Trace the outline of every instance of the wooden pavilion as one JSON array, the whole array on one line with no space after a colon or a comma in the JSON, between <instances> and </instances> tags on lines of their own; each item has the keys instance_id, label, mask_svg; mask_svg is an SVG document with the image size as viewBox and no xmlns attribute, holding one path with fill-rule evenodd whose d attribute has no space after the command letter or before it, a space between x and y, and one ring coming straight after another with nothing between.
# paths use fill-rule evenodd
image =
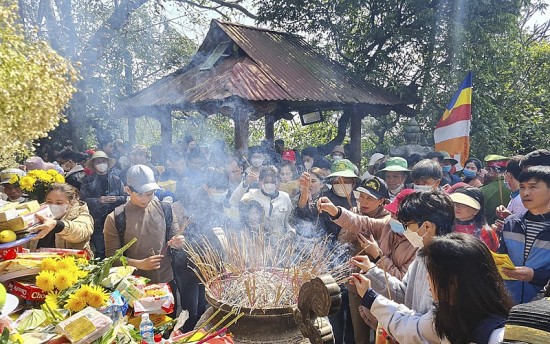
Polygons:
<instances>
[{"instance_id":1,"label":"wooden pavilion","mask_svg":"<svg viewBox=\"0 0 550 344\"><path fill-rule=\"evenodd\" d=\"M235 148L243 152L248 149L249 121L266 116L265 136L269 141L274 139L274 122L280 119L292 119L296 112L303 114L333 110L343 110L345 117L351 120L350 136L353 154L351 161L360 161L361 120L367 116L383 116L392 111L409 116L415 115L415 111L409 107L414 101L404 99L371 84L347 71L344 67L320 54L300 36L270 30L213 20L206 37L189 64L173 73L164 77L119 103L122 114L131 118L147 115L157 118L161 124L163 144L172 142L172 111L197 111L205 115L222 114L233 119L235 127Z\"/></svg>"}]
</instances>

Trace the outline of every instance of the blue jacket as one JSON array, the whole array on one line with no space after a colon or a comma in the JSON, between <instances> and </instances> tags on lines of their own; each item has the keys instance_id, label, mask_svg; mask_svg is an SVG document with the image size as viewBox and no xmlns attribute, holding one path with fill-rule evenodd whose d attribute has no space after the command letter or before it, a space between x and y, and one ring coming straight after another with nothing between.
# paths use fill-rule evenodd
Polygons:
<instances>
[{"instance_id":1,"label":"blue jacket","mask_svg":"<svg viewBox=\"0 0 550 344\"><path fill-rule=\"evenodd\" d=\"M534 276L531 282L513 281L505 281L507 286L517 304L531 301L550 279L550 216L546 215L543 221L545 228L537 235L527 258L524 260L525 236L526 227L525 222L526 211L525 213L515 214L510 216L506 219L503 230L500 234L500 246L498 250L499 253L507 253L510 257L515 266L525 266L534 269Z\"/></svg>"}]
</instances>

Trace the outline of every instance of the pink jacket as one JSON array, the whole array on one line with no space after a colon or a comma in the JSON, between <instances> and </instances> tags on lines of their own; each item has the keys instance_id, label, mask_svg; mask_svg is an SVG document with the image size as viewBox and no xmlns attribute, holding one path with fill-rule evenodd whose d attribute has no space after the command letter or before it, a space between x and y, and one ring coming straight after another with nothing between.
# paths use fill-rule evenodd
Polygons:
<instances>
[{"instance_id":1,"label":"pink jacket","mask_svg":"<svg viewBox=\"0 0 550 344\"><path fill-rule=\"evenodd\" d=\"M415 257L416 250L404 236L392 232L390 228L389 223L391 217L389 212L384 211L378 219L356 214L352 212L342 208L340 217L332 221L342 227L338 240L348 242L355 244L358 248L355 252L362 250L357 241L357 234L361 233L367 237L371 234L378 243L383 255L376 264L380 268L385 269L390 274L401 280L404 276Z\"/></svg>"}]
</instances>

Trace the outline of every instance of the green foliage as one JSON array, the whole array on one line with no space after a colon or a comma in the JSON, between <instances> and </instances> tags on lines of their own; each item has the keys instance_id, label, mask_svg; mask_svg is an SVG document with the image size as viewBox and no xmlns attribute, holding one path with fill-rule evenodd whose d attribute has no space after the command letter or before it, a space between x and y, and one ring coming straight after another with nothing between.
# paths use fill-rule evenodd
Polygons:
<instances>
[{"instance_id":1,"label":"green foliage","mask_svg":"<svg viewBox=\"0 0 550 344\"><path fill-rule=\"evenodd\" d=\"M0 69L0 114L2 114L2 145L0 145L0 166L6 166L13 165L15 156L28 154L30 150L28 142L35 139L46 136L48 131L54 129L63 118L62 111L75 91L74 84L78 75L69 62L59 55L45 42L26 37L20 24L18 22L16 1L2 0L0 4Z\"/></svg>"}]
</instances>

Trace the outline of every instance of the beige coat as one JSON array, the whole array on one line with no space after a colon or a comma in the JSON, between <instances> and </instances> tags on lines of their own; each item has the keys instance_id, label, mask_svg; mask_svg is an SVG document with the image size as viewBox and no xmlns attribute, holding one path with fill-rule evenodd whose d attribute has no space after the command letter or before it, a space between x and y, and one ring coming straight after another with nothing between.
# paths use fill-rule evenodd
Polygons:
<instances>
[{"instance_id":1,"label":"beige coat","mask_svg":"<svg viewBox=\"0 0 550 344\"><path fill-rule=\"evenodd\" d=\"M65 226L63 230L55 235L55 247L58 248L67 249L86 250L93 257L89 241L93 232L94 224L93 219L88 210L87 204L82 202L78 202L69 207L66 214L60 219L64 224ZM30 247L31 251L36 251L38 240L34 241L31 241Z\"/></svg>"}]
</instances>

